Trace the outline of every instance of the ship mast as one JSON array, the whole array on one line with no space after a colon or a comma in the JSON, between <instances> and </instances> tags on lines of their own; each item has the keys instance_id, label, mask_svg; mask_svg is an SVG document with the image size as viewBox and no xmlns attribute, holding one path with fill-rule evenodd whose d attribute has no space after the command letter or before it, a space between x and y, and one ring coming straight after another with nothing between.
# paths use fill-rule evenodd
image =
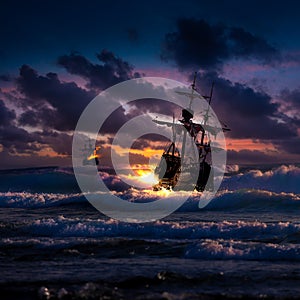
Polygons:
<instances>
[{"instance_id":1,"label":"ship mast","mask_svg":"<svg viewBox=\"0 0 300 300\"><path fill-rule=\"evenodd\" d=\"M189 109L191 109L192 103L194 97L193 96L195 89L196 91L195 85L197 74L197 72L195 72L194 75L193 82L191 86L192 88L192 89L189 105Z\"/></svg>"},{"instance_id":2,"label":"ship mast","mask_svg":"<svg viewBox=\"0 0 300 300\"><path fill-rule=\"evenodd\" d=\"M192 102L194 98L195 85L196 81L197 73L196 71L194 74L193 82L191 86L192 88L192 90L190 94L186 94L190 99L189 105L188 107L188 111L191 112ZM184 130L182 145L181 157L182 161L183 163L184 161L185 151L185 147L187 134L187 130Z\"/></svg>"},{"instance_id":3,"label":"ship mast","mask_svg":"<svg viewBox=\"0 0 300 300\"><path fill-rule=\"evenodd\" d=\"M213 92L214 84L214 82L213 82L211 87L210 96L202 96L206 99L208 99L208 105L205 113L203 117L204 119L204 129L207 124L209 117L210 104L211 104ZM202 132L201 141L201 145L203 145L204 140L205 132Z\"/></svg>"},{"instance_id":4,"label":"ship mast","mask_svg":"<svg viewBox=\"0 0 300 300\"><path fill-rule=\"evenodd\" d=\"M153 120L156 124L172 127L172 142L167 151L164 151L160 163L154 171L159 177L159 183L152 187L155 191L164 188L171 189L175 188L184 190L192 188L198 191L203 191L208 183L212 169L212 156L208 155L212 152L211 145L210 135L216 136L220 131L229 131L230 129L224 124L221 126L209 125L211 116L213 118L213 112L210 107L213 94L214 82L212 83L210 95L204 96L197 93L196 84L197 73L195 71L193 81L188 91L180 90L175 93L190 98L187 107L182 109L182 119L177 120L181 123L175 123L175 119L173 114L173 122L162 121L158 120ZM192 108L193 101L196 97L202 100L207 99L207 109L205 103L202 111L203 121L200 123L193 123L194 112ZM184 162L185 156L189 156L187 146L187 134L190 135L192 144L194 142L198 151L198 159L193 162L193 156L191 162ZM177 129L183 130L181 149L181 154L175 147ZM184 179L180 181L179 187L177 185L179 176L183 172L191 177L191 179L197 178L196 184L189 180ZM214 182L209 182L209 188L212 189ZM203 141L207 135L207 140ZM201 136L197 135L201 132ZM208 157L209 161L205 161ZM194 167L199 166L199 169Z\"/></svg>"}]
</instances>

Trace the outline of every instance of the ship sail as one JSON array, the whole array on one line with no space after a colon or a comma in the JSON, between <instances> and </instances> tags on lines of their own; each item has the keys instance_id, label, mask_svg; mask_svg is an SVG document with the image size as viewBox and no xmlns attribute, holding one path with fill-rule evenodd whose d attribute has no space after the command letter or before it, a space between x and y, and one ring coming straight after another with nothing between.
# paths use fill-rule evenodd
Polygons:
<instances>
[{"instance_id":1,"label":"ship sail","mask_svg":"<svg viewBox=\"0 0 300 300\"><path fill-rule=\"evenodd\" d=\"M216 137L220 131L229 131L230 129L224 124L218 127L208 124L210 116L209 112L213 91L213 84L212 86L210 96L202 96L195 92L196 90L195 85L197 73L196 72L193 80L191 92L179 91L175 92L190 99L188 107L182 110L182 118L175 123L173 118L173 122L154 119L153 122L159 125L164 126L171 127L173 132L173 139L166 150L162 154L161 160L155 171L160 181L152 189L156 191L164 188L174 190L196 190L201 192L205 189L213 189L213 181L209 183L209 178L213 178L213 170L210 159L211 151L219 151L218 147L211 147L210 135ZM197 98L208 100L208 106L203 115L203 123L197 123L193 121L194 115L192 108L192 102ZM189 160L185 157L188 137L192 140L197 149L198 153L197 161ZM176 134L182 137L181 147L180 152L175 144ZM179 179L186 177L188 179Z\"/></svg>"}]
</instances>

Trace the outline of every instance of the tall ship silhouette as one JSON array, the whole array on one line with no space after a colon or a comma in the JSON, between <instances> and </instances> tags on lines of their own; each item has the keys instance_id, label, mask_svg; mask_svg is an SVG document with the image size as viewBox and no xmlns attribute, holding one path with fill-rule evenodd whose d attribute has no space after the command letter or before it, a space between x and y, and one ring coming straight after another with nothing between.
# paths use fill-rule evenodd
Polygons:
<instances>
[{"instance_id":1,"label":"tall ship silhouette","mask_svg":"<svg viewBox=\"0 0 300 300\"><path fill-rule=\"evenodd\" d=\"M190 191L195 190L199 192L206 190L214 190L213 184L214 172L212 165L212 151L221 151L224 150L211 145L212 138L216 138L220 131L231 131L226 124L222 123L220 128L210 124L210 118L212 117L210 113L210 107L213 95L214 83L212 83L210 95L206 96L199 95L196 89L196 82L197 72L195 72L193 81L190 92L178 91L175 92L189 99L189 104L186 108L182 109L181 118L175 122L175 118L173 114L173 122L155 119L152 121L161 126L167 126L172 128L172 140L163 153L160 161L154 172L159 179L158 183L153 186L153 191L158 191L162 189L175 190L185 190ZM207 108L201 113L202 121L198 122L193 121L194 116L193 105L193 100L200 97L207 100ZM189 145L193 145L195 154L192 158L187 153L191 146Z\"/></svg>"}]
</instances>

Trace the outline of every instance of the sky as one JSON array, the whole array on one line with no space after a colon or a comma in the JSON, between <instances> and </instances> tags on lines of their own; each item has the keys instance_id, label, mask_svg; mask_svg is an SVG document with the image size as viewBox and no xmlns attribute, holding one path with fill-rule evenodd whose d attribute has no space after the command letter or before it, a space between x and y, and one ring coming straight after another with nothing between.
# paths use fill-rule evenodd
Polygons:
<instances>
[{"instance_id":1,"label":"sky","mask_svg":"<svg viewBox=\"0 0 300 300\"><path fill-rule=\"evenodd\" d=\"M0 169L56 165L66 166L71 164L72 135L79 117L84 109L97 94L109 87L126 80L146 76L158 76L176 80L186 84L191 83L193 72L198 71L197 88L204 94L209 93L211 83L215 82L212 106L218 117L232 129L226 135L228 164L299 163L300 154L300 67L300 3L296 1L178 1L46 1L1 1L0 8ZM146 155L145 149L159 148L159 143L146 137L134 143L134 153L138 156L134 162L143 163L149 161L149 150ZM119 110L119 121L123 124L129 120L125 110ZM102 140L103 162L110 148ZM145 106L145 111L154 105L153 101ZM111 120L110 127L117 128ZM107 140L112 137L107 131Z\"/></svg>"}]
</instances>

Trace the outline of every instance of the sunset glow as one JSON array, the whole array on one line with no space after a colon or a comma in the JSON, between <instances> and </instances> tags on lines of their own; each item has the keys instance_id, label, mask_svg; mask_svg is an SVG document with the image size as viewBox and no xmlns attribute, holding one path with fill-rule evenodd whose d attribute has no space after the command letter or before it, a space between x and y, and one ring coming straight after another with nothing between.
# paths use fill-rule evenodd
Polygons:
<instances>
[{"instance_id":1,"label":"sunset glow","mask_svg":"<svg viewBox=\"0 0 300 300\"><path fill-rule=\"evenodd\" d=\"M157 183L158 182L158 178L157 177L154 173L154 171L150 170L141 169L139 170L134 170L134 171L137 175L137 180L143 183L148 184L151 186Z\"/></svg>"},{"instance_id":2,"label":"sunset glow","mask_svg":"<svg viewBox=\"0 0 300 300\"><path fill-rule=\"evenodd\" d=\"M73 133L80 116L89 103L100 93L127 80L145 77L163 77L191 86L194 72L199 72L194 86L201 95L208 95L213 81L215 83L211 105L218 118L226 123L231 130L225 134L227 150L235 152L232 158L234 164L247 160L251 155L251 162L261 162L262 157L272 163L282 159L286 162L299 162L299 101L300 97L299 78L300 55L298 37L295 25L299 18L281 24L282 30L269 31L269 25L264 25L265 17L251 24L250 19L238 18L230 24L220 8L215 19L210 19L206 4L194 3L189 7L182 16L172 14L168 6L165 17L154 23L149 18L151 14L142 17L135 14L131 18L120 16L126 30L113 23L108 27L112 19L101 15L103 26L95 27L82 22L82 30L72 30L70 40L64 37L70 35L65 26L52 26L46 30L58 38L57 43L39 27L31 32L33 24L23 21L22 9L17 12L22 14L12 24L9 17L1 28L14 28L15 34L3 33L3 61L0 74L0 149L1 167L9 169L11 165L47 165L47 156L51 165L70 164ZM170 121L173 112L178 123L181 113L174 113L175 109L159 104L153 99L142 99L140 108L137 103L121 106L127 96L122 94L119 108L107 120L107 127L101 135L101 155L85 153L85 159L92 160L101 157L100 165L111 167L112 160L110 155L111 143L116 133L130 120L144 114L149 122L160 114ZM165 145L162 138L142 137L138 139L128 136L128 145L113 145L114 154L121 160L129 153L131 164L143 164L159 160ZM19 21L25 29L36 42L29 43L26 36L19 31ZM172 135L170 128L161 128L161 135L170 140ZM139 18L139 30L129 22L133 18ZM22 8L30 16L34 11L29 4ZM200 121L202 111L195 111L194 121ZM52 22L47 15L42 25L48 27ZM140 127L152 129L151 124L141 122ZM202 8L194 16L189 14L196 7ZM165 95L168 90L166 86L160 87ZM43 52L35 45L43 43ZM25 48L15 46L18 40ZM227 2L224 7L236 7ZM151 22L152 30L146 30ZM101 42L92 36L101 37ZM160 11L165 6L158 5ZM257 32L258 21L261 27ZM83 32L91 32L88 36ZM297 6L294 2L290 7Z\"/></svg>"},{"instance_id":3,"label":"sunset glow","mask_svg":"<svg viewBox=\"0 0 300 300\"><path fill-rule=\"evenodd\" d=\"M255 141L251 139L233 139L227 138L226 141L227 146L227 150L232 150L239 151L245 149L250 150L269 151L276 151L276 149L272 143L259 141Z\"/></svg>"},{"instance_id":4,"label":"sunset glow","mask_svg":"<svg viewBox=\"0 0 300 300\"><path fill-rule=\"evenodd\" d=\"M149 147L148 147L141 149L135 149L131 148L131 149L126 148L122 148L122 147L118 145L114 145L112 148L118 155L123 156L127 155L129 151L130 155L131 154L141 155L148 159L154 157L160 157L161 153L162 155L162 150L158 149L152 149Z\"/></svg>"},{"instance_id":5,"label":"sunset glow","mask_svg":"<svg viewBox=\"0 0 300 300\"><path fill-rule=\"evenodd\" d=\"M131 300L152 299L186 300L197 299L271 299L275 300L300 299L300 32L300 1L237 1L162 0L142 1L45 1L0 1L0 34L0 263L1 267L0 300L49 299Z\"/></svg>"}]
</instances>

